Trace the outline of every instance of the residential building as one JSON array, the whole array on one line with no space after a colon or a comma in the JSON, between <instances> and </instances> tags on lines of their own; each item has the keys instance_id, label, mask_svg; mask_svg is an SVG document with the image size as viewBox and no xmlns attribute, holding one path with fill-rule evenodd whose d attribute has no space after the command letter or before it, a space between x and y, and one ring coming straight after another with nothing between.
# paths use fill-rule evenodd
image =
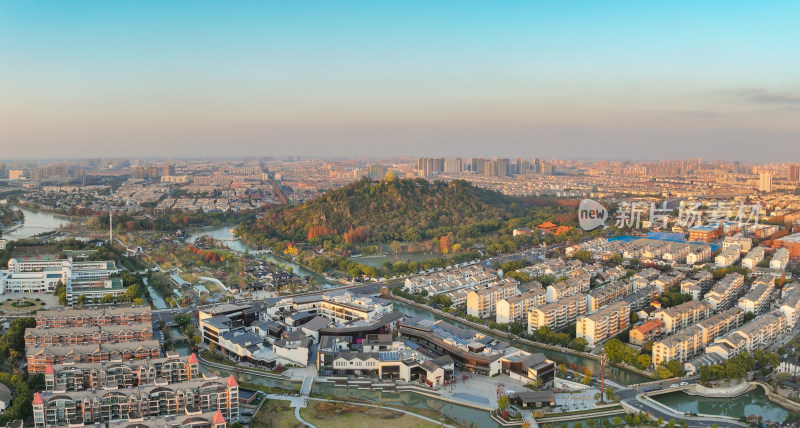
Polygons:
<instances>
[{"instance_id":1,"label":"residential building","mask_svg":"<svg viewBox=\"0 0 800 428\"><path fill-rule=\"evenodd\" d=\"M135 306L122 308L112 307L106 307L87 309L73 309L41 310L36 312L36 328L92 327L118 325L152 324L152 309L148 306Z\"/></svg>"},{"instance_id":2,"label":"residential building","mask_svg":"<svg viewBox=\"0 0 800 428\"><path fill-rule=\"evenodd\" d=\"M725 250L732 246L739 245L741 251L745 252L749 252L752 248L753 241L752 238L746 237L741 233L737 233L734 235L728 236L723 240L723 244L722 249Z\"/></svg>"},{"instance_id":3,"label":"residential building","mask_svg":"<svg viewBox=\"0 0 800 428\"><path fill-rule=\"evenodd\" d=\"M790 375L793 377L800 376L800 361L794 358L789 358L781 357L779 365L776 370L780 373L785 373Z\"/></svg>"},{"instance_id":4,"label":"residential building","mask_svg":"<svg viewBox=\"0 0 800 428\"><path fill-rule=\"evenodd\" d=\"M200 378L198 360L194 354L187 356L180 356L176 353L168 353L165 358L159 358L121 362L97 363L77 363L54 365L47 364L44 372L45 380L45 391L52 392L63 392L99 389L107 390L141 386L159 383L178 383Z\"/></svg>"},{"instance_id":5,"label":"residential building","mask_svg":"<svg viewBox=\"0 0 800 428\"><path fill-rule=\"evenodd\" d=\"M587 340L590 347L594 347L625 330L628 328L630 319L630 306L624 302L617 302L601 309L589 315L578 317L576 327L576 337L581 337Z\"/></svg>"},{"instance_id":6,"label":"residential building","mask_svg":"<svg viewBox=\"0 0 800 428\"><path fill-rule=\"evenodd\" d=\"M698 300L702 299L706 292L710 289L713 284L713 274L706 270L702 270L695 273L688 279L683 280L680 285L681 293L691 294L693 300Z\"/></svg>"},{"instance_id":7,"label":"residential building","mask_svg":"<svg viewBox=\"0 0 800 428\"><path fill-rule=\"evenodd\" d=\"M631 281L623 281L621 282L617 282L594 289L587 293L587 312L592 313L604 306L622 299L635 291L634 283ZM647 282L646 278L644 281Z\"/></svg>"},{"instance_id":8,"label":"residential building","mask_svg":"<svg viewBox=\"0 0 800 428\"><path fill-rule=\"evenodd\" d=\"M764 247L758 246L750 251L742 260L742 266L752 271L763 259L764 261L765 251Z\"/></svg>"},{"instance_id":9,"label":"residential building","mask_svg":"<svg viewBox=\"0 0 800 428\"><path fill-rule=\"evenodd\" d=\"M517 286L517 281L509 278L504 280L477 287L468 293L466 300L466 304L467 314L473 316L481 318L487 318L495 315L495 303L515 295L518 293Z\"/></svg>"},{"instance_id":10,"label":"residential building","mask_svg":"<svg viewBox=\"0 0 800 428\"><path fill-rule=\"evenodd\" d=\"M468 289L487 284L498 279L495 271L487 268L480 264L455 267L414 276L406 278L404 285L404 290L413 293L418 293L425 289L430 295L434 295L466 288Z\"/></svg>"},{"instance_id":11,"label":"residential building","mask_svg":"<svg viewBox=\"0 0 800 428\"><path fill-rule=\"evenodd\" d=\"M736 246L730 246L715 257L715 263L718 268L727 267L732 265L738 261L740 257L741 253L740 247Z\"/></svg>"},{"instance_id":12,"label":"residential building","mask_svg":"<svg viewBox=\"0 0 800 428\"><path fill-rule=\"evenodd\" d=\"M786 248L778 248L775 252L770 262L769 267L772 269L785 270L789 260L789 250Z\"/></svg>"},{"instance_id":13,"label":"residential building","mask_svg":"<svg viewBox=\"0 0 800 428\"><path fill-rule=\"evenodd\" d=\"M631 329L629 333L629 342L632 344L642 346L649 342L653 342L657 338L661 336L665 331L665 325L660 319L651 319Z\"/></svg>"},{"instance_id":14,"label":"residential building","mask_svg":"<svg viewBox=\"0 0 800 428\"><path fill-rule=\"evenodd\" d=\"M707 245L702 245L694 248L687 254L686 259L686 264L691 265L703 263L709 260L713 253L711 247Z\"/></svg>"},{"instance_id":15,"label":"residential building","mask_svg":"<svg viewBox=\"0 0 800 428\"><path fill-rule=\"evenodd\" d=\"M715 284L708 293L706 293L705 299L711 303L715 311L721 311L731 307L743 293L745 285L744 276L735 272L728 274Z\"/></svg>"},{"instance_id":16,"label":"residential building","mask_svg":"<svg viewBox=\"0 0 800 428\"><path fill-rule=\"evenodd\" d=\"M76 345L97 344L110 342L117 343L153 340L153 333L152 324L112 325L107 326L85 327L43 328L29 328L25 330L24 340L26 346L45 345L49 346L58 345L72 346Z\"/></svg>"},{"instance_id":17,"label":"residential building","mask_svg":"<svg viewBox=\"0 0 800 428\"><path fill-rule=\"evenodd\" d=\"M239 401L238 384L232 376L227 379L210 378L187 381L177 384L149 385L109 391L105 390L90 390L48 394L35 393L33 401L33 417L35 426L43 428L54 426L77 426L101 424L107 424L113 421L126 421L136 426L143 426L136 421L148 422L150 418L154 419L183 414L201 417L188 426L225 427L224 423L209 425L201 415L221 413L222 420L237 421L239 417Z\"/></svg>"},{"instance_id":18,"label":"residential building","mask_svg":"<svg viewBox=\"0 0 800 428\"><path fill-rule=\"evenodd\" d=\"M796 285L786 285L782 292L782 301L778 309L783 313L786 319L788 327L793 330L797 323L800 318L800 288Z\"/></svg>"},{"instance_id":19,"label":"residential building","mask_svg":"<svg viewBox=\"0 0 800 428\"><path fill-rule=\"evenodd\" d=\"M765 312L769 308L770 297L775 285L775 278L761 276L753 283L749 291L744 296L739 299L738 304L739 307L746 312L750 312L756 315L759 315Z\"/></svg>"},{"instance_id":20,"label":"residential building","mask_svg":"<svg viewBox=\"0 0 800 428\"><path fill-rule=\"evenodd\" d=\"M525 292L519 295L506 298L496 303L496 322L500 324L506 324L522 320L527 323L527 313L535 307L546 305L546 291L540 288Z\"/></svg>"},{"instance_id":21,"label":"residential building","mask_svg":"<svg viewBox=\"0 0 800 428\"><path fill-rule=\"evenodd\" d=\"M586 299L586 295L582 294L578 294L535 308L528 312L528 331L531 335L535 329L546 326L556 330L563 328L576 321L578 317L587 313Z\"/></svg>"},{"instance_id":22,"label":"residential building","mask_svg":"<svg viewBox=\"0 0 800 428\"><path fill-rule=\"evenodd\" d=\"M95 344L70 346L41 346L35 345L26 347L26 354L29 374L44 373L48 364L52 365L72 363L98 363L114 361L126 361L150 358L159 358L161 353L161 345L159 341L149 340L151 341Z\"/></svg>"},{"instance_id":23,"label":"residential building","mask_svg":"<svg viewBox=\"0 0 800 428\"><path fill-rule=\"evenodd\" d=\"M686 362L698 355L704 348L716 338L725 334L740 326L744 317L744 312L737 306L723 311L713 316L675 334L655 342L653 346L653 364L657 366L665 361L674 360L681 362Z\"/></svg>"},{"instance_id":24,"label":"residential building","mask_svg":"<svg viewBox=\"0 0 800 428\"><path fill-rule=\"evenodd\" d=\"M773 177L771 173L767 172L761 172L759 175L758 187L758 191L767 193L771 192L773 186L772 179Z\"/></svg>"},{"instance_id":25,"label":"residential building","mask_svg":"<svg viewBox=\"0 0 800 428\"><path fill-rule=\"evenodd\" d=\"M655 312L654 317L660 320L664 323L664 329L667 334L671 334L677 331L682 330L703 320L710 317L713 313L713 308L712 304L706 301L697 301L693 300L676 306Z\"/></svg>"},{"instance_id":26,"label":"residential building","mask_svg":"<svg viewBox=\"0 0 800 428\"><path fill-rule=\"evenodd\" d=\"M775 311L756 318L751 322L729 333L723 337L716 339L713 345L708 346L706 353L717 353L724 358L730 358L742 352L752 352L756 349L767 349L787 328L786 320L781 311Z\"/></svg>"},{"instance_id":27,"label":"residential building","mask_svg":"<svg viewBox=\"0 0 800 428\"><path fill-rule=\"evenodd\" d=\"M547 287L547 294L546 298L548 303L555 302L561 299L580 293L587 293L590 288L590 279L587 275L583 277L572 277L556 283L552 284Z\"/></svg>"}]
</instances>

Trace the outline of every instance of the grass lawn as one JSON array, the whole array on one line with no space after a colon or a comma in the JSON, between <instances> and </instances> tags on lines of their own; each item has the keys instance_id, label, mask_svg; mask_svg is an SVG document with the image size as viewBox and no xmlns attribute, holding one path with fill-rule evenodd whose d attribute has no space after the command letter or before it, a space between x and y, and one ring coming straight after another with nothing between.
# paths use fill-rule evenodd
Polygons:
<instances>
[{"instance_id":1,"label":"grass lawn","mask_svg":"<svg viewBox=\"0 0 800 428\"><path fill-rule=\"evenodd\" d=\"M394 427L413 428L430 428L438 427L442 425L429 422L410 415L384 408L383 409L364 406L356 404L348 404L321 402L310 402L309 407L300 410L301 416L310 423L321 428L374 428L384 421Z\"/></svg>"},{"instance_id":2,"label":"grass lawn","mask_svg":"<svg viewBox=\"0 0 800 428\"><path fill-rule=\"evenodd\" d=\"M294 409L290 407L288 401L276 400L270 400L262 406L259 411L255 414L251 425L254 427L279 428L299 428L306 426L300 423L294 416Z\"/></svg>"}]
</instances>

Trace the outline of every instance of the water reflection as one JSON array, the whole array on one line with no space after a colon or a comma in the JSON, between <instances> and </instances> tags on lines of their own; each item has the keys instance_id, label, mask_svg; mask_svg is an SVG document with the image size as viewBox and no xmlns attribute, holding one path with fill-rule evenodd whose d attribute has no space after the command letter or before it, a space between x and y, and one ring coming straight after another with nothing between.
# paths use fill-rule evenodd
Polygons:
<instances>
[{"instance_id":1,"label":"water reflection","mask_svg":"<svg viewBox=\"0 0 800 428\"><path fill-rule=\"evenodd\" d=\"M788 415L788 411L782 408L768 399L763 389L759 387L747 394L736 398L708 398L688 395L682 392L675 392L652 397L662 403L681 412L695 412L701 414L728 416L736 418L752 415L757 415L771 421L784 421Z\"/></svg>"}]
</instances>

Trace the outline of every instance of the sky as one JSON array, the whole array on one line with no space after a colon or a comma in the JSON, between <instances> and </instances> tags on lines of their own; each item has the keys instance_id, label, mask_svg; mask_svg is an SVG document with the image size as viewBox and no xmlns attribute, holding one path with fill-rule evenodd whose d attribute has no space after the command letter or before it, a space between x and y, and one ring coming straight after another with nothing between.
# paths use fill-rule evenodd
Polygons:
<instances>
[{"instance_id":1,"label":"sky","mask_svg":"<svg viewBox=\"0 0 800 428\"><path fill-rule=\"evenodd\" d=\"M800 1L468 1L120 1L5 1L0 2L0 159L120 157L273 156L480 156L591 159L683 159L691 157L753 161L800 160Z\"/></svg>"}]
</instances>

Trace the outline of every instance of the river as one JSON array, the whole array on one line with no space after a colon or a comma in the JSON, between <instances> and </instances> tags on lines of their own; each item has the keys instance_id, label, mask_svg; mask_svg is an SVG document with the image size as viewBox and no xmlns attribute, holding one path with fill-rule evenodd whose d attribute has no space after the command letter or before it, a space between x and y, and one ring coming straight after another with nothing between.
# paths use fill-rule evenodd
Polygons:
<instances>
[{"instance_id":1,"label":"river","mask_svg":"<svg viewBox=\"0 0 800 428\"><path fill-rule=\"evenodd\" d=\"M43 211L33 210L15 205L15 209L21 210L24 215L24 223L12 231L3 233L3 239L16 240L29 238L35 235L56 230L63 225L79 221L78 219L67 216L59 215ZM7 203L4 199L0 203Z\"/></svg>"},{"instance_id":2,"label":"river","mask_svg":"<svg viewBox=\"0 0 800 428\"><path fill-rule=\"evenodd\" d=\"M742 416L757 415L771 421L785 421L789 412L768 399L762 388L758 387L747 394L736 398L709 398L692 396L681 392L675 392L653 396L653 399L681 412L695 412L699 414L705 414L727 416L738 418Z\"/></svg>"},{"instance_id":3,"label":"river","mask_svg":"<svg viewBox=\"0 0 800 428\"><path fill-rule=\"evenodd\" d=\"M737 417L755 414L773 421L783 421L788 414L786 410L768 400L762 389L758 388L745 395L734 399L699 398L678 392L657 396L659 401L677 410ZM353 388L335 387L329 384L317 384L314 391L339 396L356 396L374 401L394 402L405 405L429 408L442 412L458 420L464 419L476 423L481 427L494 427L498 425L488 417L488 413L468 407L457 405L407 392L399 393L388 393L376 391L366 391ZM41 233L56 230L62 225L79 221L78 219L22 207L18 207L25 215L25 222L13 231L3 235L5 239L13 240L28 238ZM190 240L205 234L223 241L225 245L233 250L243 252L249 248L231 233L232 226L191 230ZM516 346L532 352L541 352L556 361L570 364L575 363L581 367L587 367L595 374L599 372L599 363L594 360L559 352L520 344ZM647 380L642 376L613 367L606 367L609 378L624 384L638 383ZM267 260L277 264L292 268L297 275L310 275L322 283L329 285L323 277L288 260L267 254ZM395 302L396 309L409 315L420 316L430 319L441 319L441 317L415 307ZM265 378L258 378L243 374L243 379L250 381L269 382L273 385L289 383ZM470 328L462 323L445 320L446 322L465 328ZM182 347L179 351L187 352Z\"/></svg>"},{"instance_id":4,"label":"river","mask_svg":"<svg viewBox=\"0 0 800 428\"><path fill-rule=\"evenodd\" d=\"M195 239L205 235L209 236L219 241L224 245L234 251L243 252L256 250L250 247L233 234L232 229L236 226L223 226L220 227L193 229L188 230L189 234L187 238L187 242L194 242ZM273 264L287 268L291 267L294 273L301 276L309 276L313 278L324 288L329 288L337 286L337 284L333 284L323 276L316 273L286 258L280 257L273 254L264 254L262 257Z\"/></svg>"}]
</instances>

